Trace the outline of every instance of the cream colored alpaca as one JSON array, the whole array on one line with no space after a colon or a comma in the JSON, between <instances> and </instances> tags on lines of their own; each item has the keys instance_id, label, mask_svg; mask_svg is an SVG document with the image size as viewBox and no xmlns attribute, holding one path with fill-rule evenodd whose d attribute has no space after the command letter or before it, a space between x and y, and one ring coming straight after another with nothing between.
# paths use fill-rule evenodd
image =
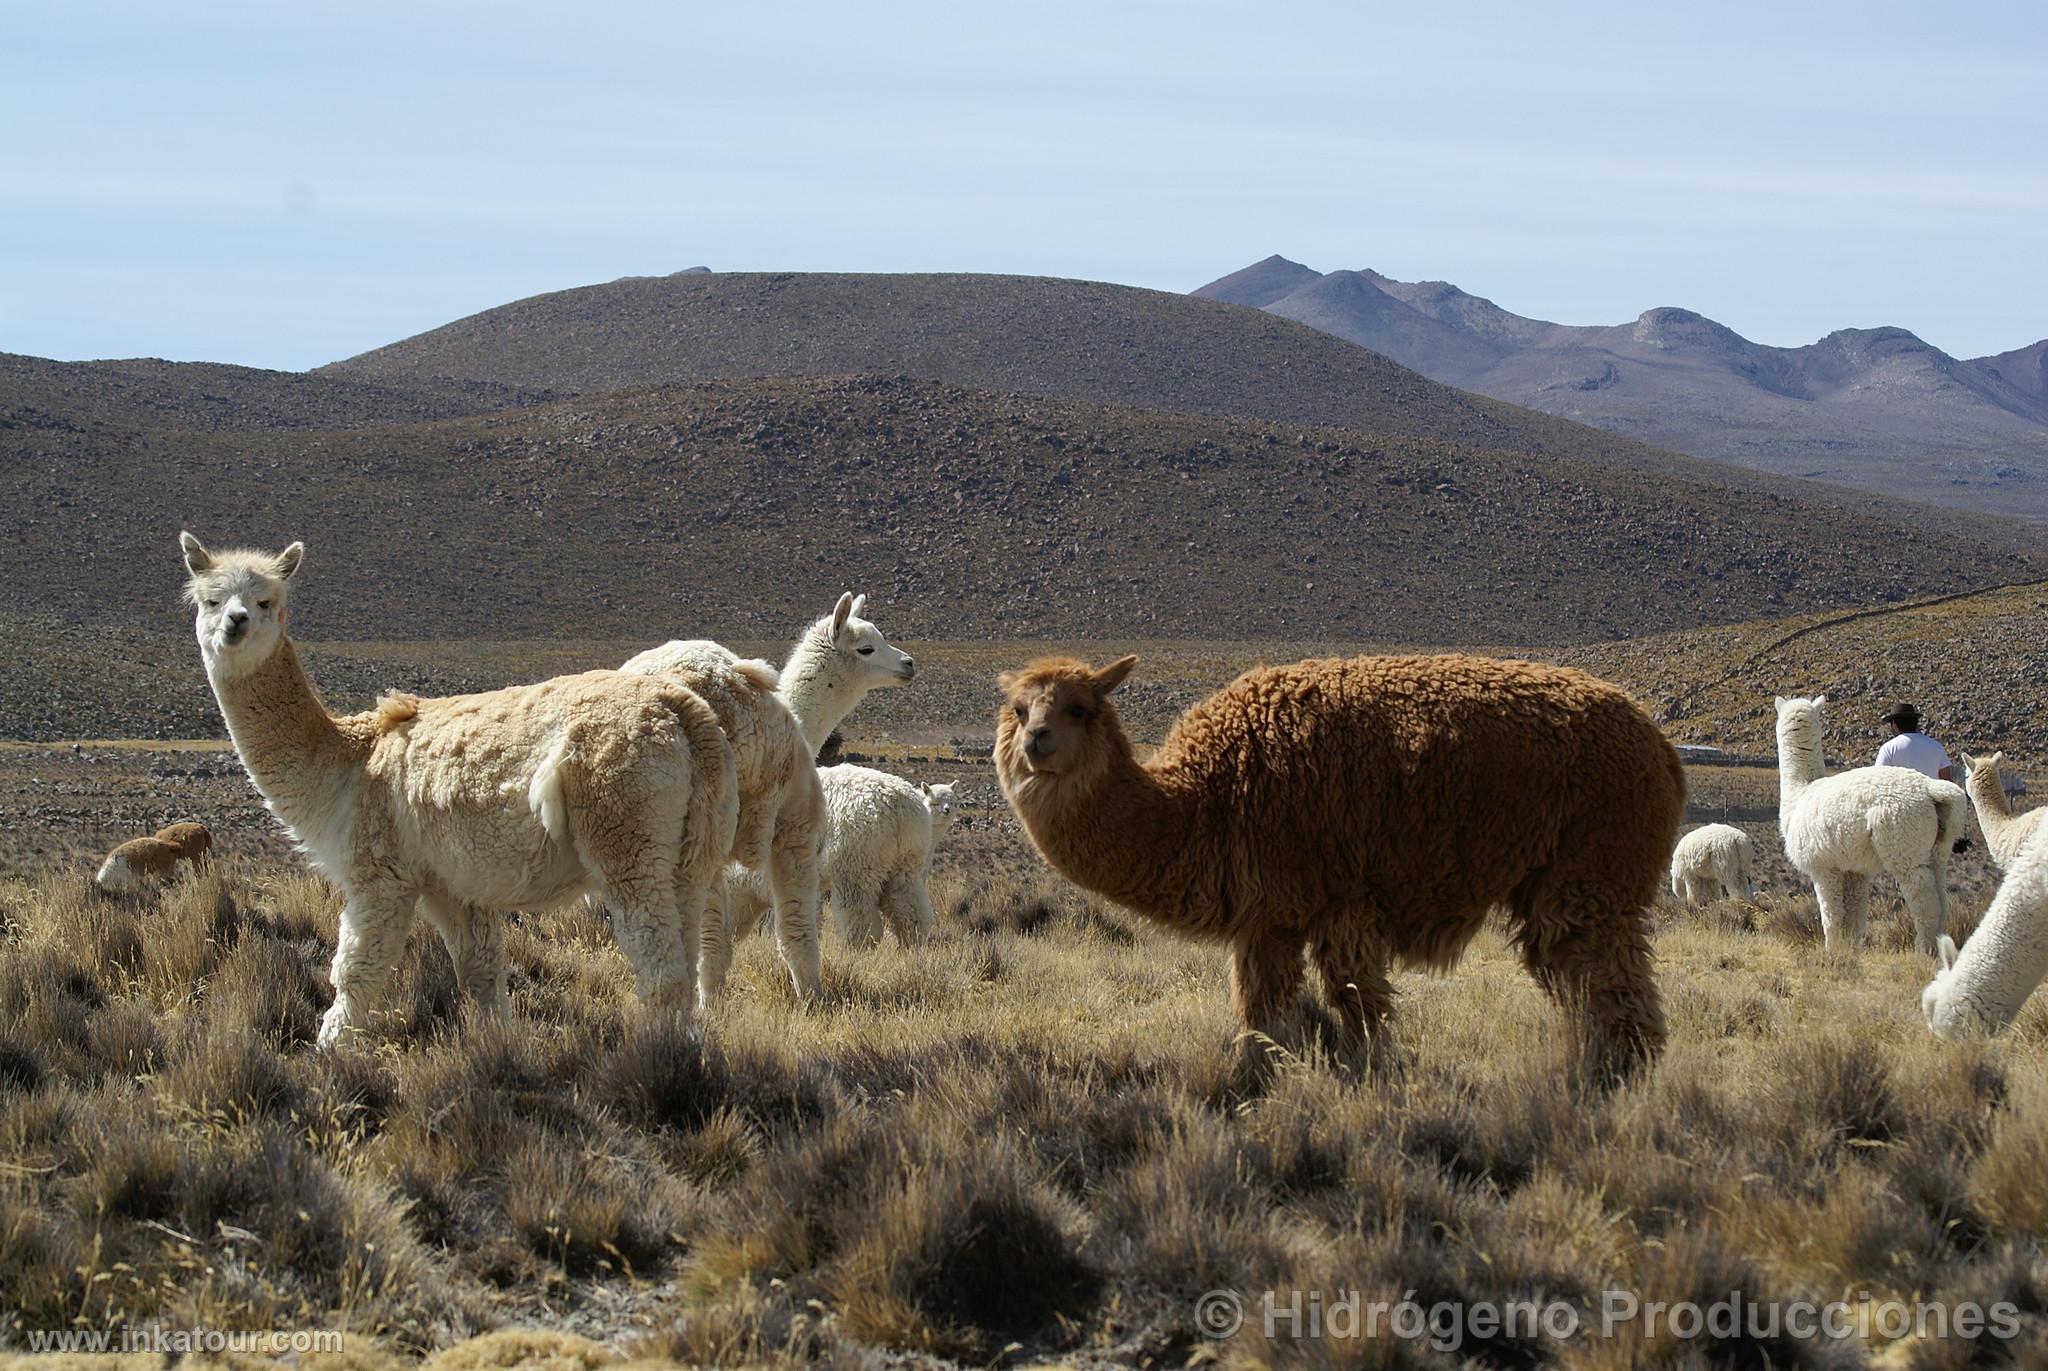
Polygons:
<instances>
[{"instance_id":1,"label":"cream colored alpaca","mask_svg":"<svg viewBox=\"0 0 2048 1371\"><path fill-rule=\"evenodd\" d=\"M336 997L318 1032L322 1048L363 1025L375 1009L407 940L416 907L442 935L462 990L494 1013L506 1009L500 909L558 903L592 891L603 900L643 1001L687 1013L694 998L696 936L707 889L731 850L738 804L734 755L710 706L676 681L598 671L489 693L427 700L390 695L367 713L336 718L324 709L286 632L286 587L303 559L301 543L280 553L210 552L188 532L181 535L202 660L239 756L267 805L311 860L346 896L332 972Z\"/></svg>"},{"instance_id":2,"label":"cream colored alpaca","mask_svg":"<svg viewBox=\"0 0 2048 1371\"><path fill-rule=\"evenodd\" d=\"M714 641L671 641L628 660L622 669L630 673L667 676L683 683L710 703L736 752L740 800L738 828L732 859L740 867L755 873L774 912L779 948L800 1000L820 993L820 850L826 824L824 795L803 728L777 692L780 673L766 662L742 659ZM722 898L731 881L721 881L707 907L699 965L699 1000L707 1005L721 992L733 955Z\"/></svg>"},{"instance_id":3,"label":"cream colored alpaca","mask_svg":"<svg viewBox=\"0 0 2048 1371\"><path fill-rule=\"evenodd\" d=\"M2020 848L2048 809L2039 808L2016 814L2004 789L2001 771L2004 756L2000 751L1980 760L1965 752L1961 758L1966 774L1966 787L1994 862L2001 871L2010 869Z\"/></svg>"}]
</instances>

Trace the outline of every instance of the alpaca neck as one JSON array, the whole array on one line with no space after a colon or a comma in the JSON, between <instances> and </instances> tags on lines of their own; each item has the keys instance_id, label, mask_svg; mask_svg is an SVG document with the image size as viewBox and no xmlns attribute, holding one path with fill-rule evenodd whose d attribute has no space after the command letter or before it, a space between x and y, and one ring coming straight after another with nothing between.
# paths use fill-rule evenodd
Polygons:
<instances>
[{"instance_id":1,"label":"alpaca neck","mask_svg":"<svg viewBox=\"0 0 2048 1371\"><path fill-rule=\"evenodd\" d=\"M793 649L781 673L780 697L798 720L813 756L865 694L845 678L830 640L810 631Z\"/></svg>"},{"instance_id":2,"label":"alpaca neck","mask_svg":"<svg viewBox=\"0 0 2048 1371\"><path fill-rule=\"evenodd\" d=\"M1778 746L1781 800L1781 814L1789 812L1805 789L1826 774L1825 764L1817 744L1809 739L1794 737L1782 729L1778 735Z\"/></svg>"},{"instance_id":3,"label":"alpaca neck","mask_svg":"<svg viewBox=\"0 0 2048 1371\"><path fill-rule=\"evenodd\" d=\"M1975 804L1978 820L1986 842L2001 865L2008 865L2022 833L2019 821L2012 812L1998 772L1990 768L1980 766L1968 779L1970 793Z\"/></svg>"},{"instance_id":4,"label":"alpaca neck","mask_svg":"<svg viewBox=\"0 0 2048 1371\"><path fill-rule=\"evenodd\" d=\"M277 649L259 667L232 679L223 679L213 662L207 662L208 675L237 752L255 785L275 807L282 796L305 793L309 786L338 769L360 765L353 746L335 719L326 712L289 638L281 637ZM289 824L294 816L279 813Z\"/></svg>"},{"instance_id":5,"label":"alpaca neck","mask_svg":"<svg viewBox=\"0 0 2048 1371\"><path fill-rule=\"evenodd\" d=\"M1102 740L1110 751L1097 772L1081 777L1027 778L1013 787L1012 800L1031 838L1050 864L1076 883L1120 905L1187 932L1219 934L1224 930L1190 926L1189 919L1220 904L1197 889L1206 874L1200 866L1196 793L1173 785L1173 776L1152 771L1136 761L1125 738L1118 732Z\"/></svg>"}]
</instances>

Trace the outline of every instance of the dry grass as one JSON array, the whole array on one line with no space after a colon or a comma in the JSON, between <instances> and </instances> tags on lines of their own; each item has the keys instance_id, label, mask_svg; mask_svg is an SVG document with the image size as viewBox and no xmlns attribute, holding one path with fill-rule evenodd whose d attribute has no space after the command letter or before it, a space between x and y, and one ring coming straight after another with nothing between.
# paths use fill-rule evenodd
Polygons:
<instances>
[{"instance_id":1,"label":"dry grass","mask_svg":"<svg viewBox=\"0 0 2048 1371\"><path fill-rule=\"evenodd\" d=\"M437 1353L448 1366L593 1365L613 1354L714 1364L1059 1358L1087 1362L1582 1366L1989 1365L2041 1355L2048 1302L2048 1013L2036 1005L2000 1040L1943 1046L1917 1020L1924 969L1890 923L1856 963L1822 957L1807 898L1660 915L1656 942L1673 1043L1648 1082L1609 1097L1580 1088L1555 1014L1490 930L1451 978L1404 977L1398 1048L1384 1077L1359 1082L1316 1060L1287 1060L1264 1097L1242 1104L1229 1089L1232 1031L1220 954L1135 927L1051 878L940 878L941 937L924 948L829 956L826 1004L798 1010L767 939L744 943L726 1003L700 1028L642 1014L604 927L576 911L522 918L510 939L515 1020L473 1023L456 1000L440 946L421 936L368 1043L331 1057L312 1053L335 902L311 878L224 867L131 904L99 900L77 875L0 885L0 1346L62 1327L346 1328L352 1367ZM1681 1341L1631 1325L1619 1341L1469 1337L1448 1360L1423 1342L1264 1339L1257 1326L1215 1344L1195 1324L1195 1300L1214 1288L1444 1301L1564 1300L1596 1323L1605 1290L1644 1299L2012 1300L2025 1326L2019 1344L1889 1341L1874 1328L1841 1345L1769 1338ZM525 1324L597 1339L499 1333Z\"/></svg>"}]
</instances>

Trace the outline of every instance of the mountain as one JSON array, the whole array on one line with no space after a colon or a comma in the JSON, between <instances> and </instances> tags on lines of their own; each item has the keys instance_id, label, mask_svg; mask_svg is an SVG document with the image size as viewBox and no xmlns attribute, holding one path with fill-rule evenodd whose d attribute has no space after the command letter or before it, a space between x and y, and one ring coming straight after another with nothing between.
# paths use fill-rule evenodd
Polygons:
<instances>
[{"instance_id":1,"label":"mountain","mask_svg":"<svg viewBox=\"0 0 2048 1371\"><path fill-rule=\"evenodd\" d=\"M138 431L104 424L0 429L0 567L14 607L51 617L73 636L183 627L175 533L186 526L215 544L309 542L309 583L294 623L312 639L781 637L846 588L868 591L904 636L1002 639L1257 638L1554 644L1890 600L2032 577L2041 557L2001 541L2029 527L1963 516L1932 530L1917 507L1872 500L1852 510L1712 481L1458 443L974 390L909 378L739 379L587 396L431 423L318 432Z\"/></svg>"},{"instance_id":2,"label":"mountain","mask_svg":"<svg viewBox=\"0 0 2048 1371\"><path fill-rule=\"evenodd\" d=\"M1999 354L1971 360L1968 365L1992 380L2003 384L2048 406L2048 339L2022 348Z\"/></svg>"},{"instance_id":3,"label":"mountain","mask_svg":"<svg viewBox=\"0 0 2048 1371\"><path fill-rule=\"evenodd\" d=\"M1901 328L1845 329L1798 349L1762 346L1693 311L1667 307L1648 310L1631 323L1574 327L1523 317L1445 282L1401 282L1368 270L1318 273L1282 258L1271 258L1193 293L1248 304L1359 344L1450 385L1708 459L1963 508L2048 520L2048 343L1970 362L1953 358Z\"/></svg>"}]
</instances>

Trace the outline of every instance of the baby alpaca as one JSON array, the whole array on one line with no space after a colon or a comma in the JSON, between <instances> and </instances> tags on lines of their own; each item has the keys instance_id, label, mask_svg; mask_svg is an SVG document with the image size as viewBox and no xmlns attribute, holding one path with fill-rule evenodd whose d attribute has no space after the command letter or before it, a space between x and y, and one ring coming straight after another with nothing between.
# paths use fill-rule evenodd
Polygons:
<instances>
[{"instance_id":1,"label":"baby alpaca","mask_svg":"<svg viewBox=\"0 0 2048 1371\"><path fill-rule=\"evenodd\" d=\"M158 831L154 836L132 839L117 846L102 863L94 877L96 886L107 895L133 894L145 879L159 879L170 875L179 861L189 862L196 868L203 862L212 845L211 832L201 823L185 822L170 825Z\"/></svg>"},{"instance_id":2,"label":"baby alpaca","mask_svg":"<svg viewBox=\"0 0 2048 1371\"><path fill-rule=\"evenodd\" d=\"M1750 837L1740 829L1728 824L1708 824L1683 836L1673 853L1670 876L1672 893L1697 906L1722 897L1754 902L1754 849Z\"/></svg>"},{"instance_id":3,"label":"baby alpaca","mask_svg":"<svg viewBox=\"0 0 2048 1371\"><path fill-rule=\"evenodd\" d=\"M1781 796L1779 820L1788 860L1815 884L1827 951L1854 951L1864 932L1869 881L1874 875L1889 874L1898 881L1914 923L1917 949L1934 958L1947 918L1945 882L1949 856L1966 823L1967 801L1961 788L1903 767L1873 766L1827 775L1821 745L1821 697L1776 699Z\"/></svg>"},{"instance_id":4,"label":"baby alpaca","mask_svg":"<svg viewBox=\"0 0 2048 1371\"><path fill-rule=\"evenodd\" d=\"M1954 941L1944 934L1939 941L1940 967L1922 996L1923 1017L1934 1034L1947 1040L1973 1032L1993 1033L2010 1023L2048 972L2048 825L2034 825L2012 854L2003 882L1982 922L1958 954Z\"/></svg>"},{"instance_id":5,"label":"baby alpaca","mask_svg":"<svg viewBox=\"0 0 2048 1371\"><path fill-rule=\"evenodd\" d=\"M2040 808L2016 814L2004 787L2000 769L2004 759L2001 751L1986 758L1976 759L1966 752L1961 758L1966 774L1966 789L1972 801L1994 863L2002 870L2009 869L2026 837L2039 826L2041 815L2048 811Z\"/></svg>"},{"instance_id":6,"label":"baby alpaca","mask_svg":"<svg viewBox=\"0 0 2048 1371\"><path fill-rule=\"evenodd\" d=\"M708 889L732 849L738 807L733 752L710 706L676 681L616 672L594 672L481 694L435 699L388 695L367 713L336 717L324 708L286 631L287 585L301 565L304 547L296 542L279 554L209 551L188 532L181 536L204 665L240 759L271 811L345 899L332 974L336 997L318 1032L323 1049L366 1024L405 946L416 908L442 935L461 989L493 1013L506 1011L502 932L496 910L557 904L594 891L611 913L614 936L630 961L642 1001L688 1013L693 1005L698 924Z\"/></svg>"},{"instance_id":7,"label":"baby alpaca","mask_svg":"<svg viewBox=\"0 0 2048 1371\"><path fill-rule=\"evenodd\" d=\"M927 890L936 813L916 785L887 773L851 764L819 768L828 818L819 861L832 906L835 931L850 947L865 948L879 942L884 926L905 946L925 940L937 925ZM734 872L727 882L728 925L743 933L759 925L769 895L757 874Z\"/></svg>"}]
</instances>

